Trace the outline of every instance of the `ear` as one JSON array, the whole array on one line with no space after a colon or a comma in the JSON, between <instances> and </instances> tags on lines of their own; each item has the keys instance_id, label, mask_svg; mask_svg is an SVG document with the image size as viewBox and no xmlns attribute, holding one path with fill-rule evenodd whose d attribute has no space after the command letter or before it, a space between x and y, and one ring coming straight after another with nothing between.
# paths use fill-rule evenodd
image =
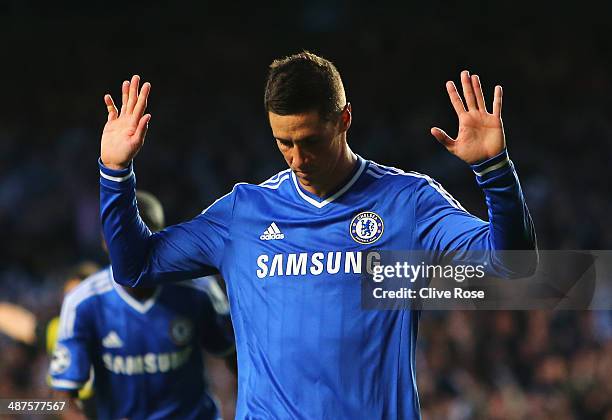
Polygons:
<instances>
[{"instance_id":1,"label":"ear","mask_svg":"<svg viewBox=\"0 0 612 420\"><path fill-rule=\"evenodd\" d=\"M349 101L345 106L341 113L341 117L342 131L347 131L350 127L352 120L352 107Z\"/></svg>"}]
</instances>

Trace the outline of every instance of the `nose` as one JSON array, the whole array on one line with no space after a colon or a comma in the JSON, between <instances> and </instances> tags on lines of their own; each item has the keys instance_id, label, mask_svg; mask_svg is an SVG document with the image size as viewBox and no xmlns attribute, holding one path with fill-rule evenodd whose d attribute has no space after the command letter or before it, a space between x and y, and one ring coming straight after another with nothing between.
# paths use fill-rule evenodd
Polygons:
<instances>
[{"instance_id":1,"label":"nose","mask_svg":"<svg viewBox=\"0 0 612 420\"><path fill-rule=\"evenodd\" d=\"M305 168L310 160L305 151L301 147L296 145L293 149L292 160L292 165L293 169L297 170L301 170Z\"/></svg>"}]
</instances>

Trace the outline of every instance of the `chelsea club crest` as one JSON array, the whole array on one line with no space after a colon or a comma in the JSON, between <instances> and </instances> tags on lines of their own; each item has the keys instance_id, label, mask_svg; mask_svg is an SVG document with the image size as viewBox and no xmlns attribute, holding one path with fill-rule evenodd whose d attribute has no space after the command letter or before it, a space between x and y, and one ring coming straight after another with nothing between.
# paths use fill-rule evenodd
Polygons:
<instances>
[{"instance_id":1,"label":"chelsea club crest","mask_svg":"<svg viewBox=\"0 0 612 420\"><path fill-rule=\"evenodd\" d=\"M382 218L374 212L367 211L357 214L352 220L350 226L350 232L352 239L361 244L371 244L377 241L382 236L384 229L384 224Z\"/></svg>"},{"instance_id":2,"label":"chelsea club crest","mask_svg":"<svg viewBox=\"0 0 612 420\"><path fill-rule=\"evenodd\" d=\"M188 344L192 337L193 333L193 326L190 320L185 318L180 317L173 320L170 325L170 335L174 343L178 345L184 345Z\"/></svg>"}]
</instances>

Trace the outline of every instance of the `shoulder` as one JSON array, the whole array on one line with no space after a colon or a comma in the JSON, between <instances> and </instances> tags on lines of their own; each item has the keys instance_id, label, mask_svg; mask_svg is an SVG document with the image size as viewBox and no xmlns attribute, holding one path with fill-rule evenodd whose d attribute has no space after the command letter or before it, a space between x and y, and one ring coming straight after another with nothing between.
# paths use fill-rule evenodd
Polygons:
<instances>
[{"instance_id":1,"label":"shoulder","mask_svg":"<svg viewBox=\"0 0 612 420\"><path fill-rule=\"evenodd\" d=\"M255 191L278 190L286 181L290 180L291 176L291 169L288 168L275 174L264 181L258 184L246 183L239 183L235 184L230 194L234 194L243 192L248 191Z\"/></svg>"},{"instance_id":2,"label":"shoulder","mask_svg":"<svg viewBox=\"0 0 612 420\"><path fill-rule=\"evenodd\" d=\"M110 267L108 267L88 277L66 295L64 299L64 306L76 307L82 304L92 297L105 294L113 290L113 282Z\"/></svg>"},{"instance_id":3,"label":"shoulder","mask_svg":"<svg viewBox=\"0 0 612 420\"><path fill-rule=\"evenodd\" d=\"M281 191L283 187L289 185L291 176L291 169L286 169L276 174L259 184L245 183L242 182L235 184L231 191L213 202L213 203L202 211L202 214L207 212L210 208L220 208L225 206L229 206L233 207L236 201L247 196L250 197L264 193L275 192Z\"/></svg>"},{"instance_id":4,"label":"shoulder","mask_svg":"<svg viewBox=\"0 0 612 420\"><path fill-rule=\"evenodd\" d=\"M257 187L272 190L276 190L288 180L289 180L291 176L291 172L290 168L285 170L281 171L256 186Z\"/></svg>"},{"instance_id":5,"label":"shoulder","mask_svg":"<svg viewBox=\"0 0 612 420\"><path fill-rule=\"evenodd\" d=\"M235 188L236 193L240 194L277 193L283 190L283 188L291 184L291 169L288 168L275 174L264 181L258 184L241 183L236 185Z\"/></svg>"},{"instance_id":6,"label":"shoulder","mask_svg":"<svg viewBox=\"0 0 612 420\"><path fill-rule=\"evenodd\" d=\"M383 165L373 161L369 161L364 175L373 179L383 181L380 183L391 184L395 187L402 186L416 189L424 185L427 185L429 181L433 181L429 176L412 171L405 171L401 169L389 166Z\"/></svg>"},{"instance_id":7,"label":"shoulder","mask_svg":"<svg viewBox=\"0 0 612 420\"><path fill-rule=\"evenodd\" d=\"M110 271L110 267L94 274L83 281L65 296L62 306L58 331L59 338L69 337L73 334L75 322L84 322L83 314L91 307L95 297L107 294L113 290L113 282Z\"/></svg>"},{"instance_id":8,"label":"shoulder","mask_svg":"<svg viewBox=\"0 0 612 420\"><path fill-rule=\"evenodd\" d=\"M416 201L427 199L440 200L444 201L456 208L463 210L461 204L437 181L428 175L413 171L406 171L393 167L383 165L370 161L366 171L366 175L376 180L380 180L382 184L391 186L396 191L405 191L412 195Z\"/></svg>"}]
</instances>

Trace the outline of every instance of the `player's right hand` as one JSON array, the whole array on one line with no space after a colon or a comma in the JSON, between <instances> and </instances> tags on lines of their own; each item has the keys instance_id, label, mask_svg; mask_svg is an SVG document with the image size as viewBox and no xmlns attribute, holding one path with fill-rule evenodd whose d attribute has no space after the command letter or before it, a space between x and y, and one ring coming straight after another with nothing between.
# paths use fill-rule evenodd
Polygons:
<instances>
[{"instance_id":1,"label":"player's right hand","mask_svg":"<svg viewBox=\"0 0 612 420\"><path fill-rule=\"evenodd\" d=\"M110 169L123 169L127 167L143 145L151 114L143 115L147 105L147 100L151 87L150 83L144 83L139 94L138 90L140 79L139 75L134 75L130 81L124 81L122 85L122 100L120 113L118 111L110 94L105 94L104 99L108 112L108 119L102 134L101 145L101 162Z\"/></svg>"}]
</instances>

